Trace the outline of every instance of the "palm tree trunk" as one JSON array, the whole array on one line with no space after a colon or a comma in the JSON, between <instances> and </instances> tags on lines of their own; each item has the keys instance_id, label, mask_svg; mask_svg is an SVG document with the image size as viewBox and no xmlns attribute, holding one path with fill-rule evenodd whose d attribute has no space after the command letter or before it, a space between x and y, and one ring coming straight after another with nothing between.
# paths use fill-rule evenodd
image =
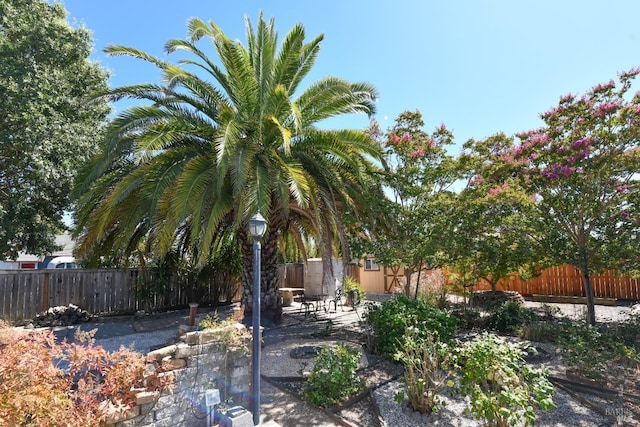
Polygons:
<instances>
[{"instance_id":1,"label":"palm tree trunk","mask_svg":"<svg viewBox=\"0 0 640 427\"><path fill-rule=\"evenodd\" d=\"M278 254L278 239L279 221L273 221L268 224L267 232L261 240L261 259L260 290L261 294L260 301L261 317L269 321L280 322L282 314L282 302L278 291L279 285ZM253 238L247 233L247 227L240 227L238 234L241 244L243 268L242 273L242 279L244 291L241 303L247 312L251 312L253 308L253 271L254 267Z\"/></svg>"}]
</instances>

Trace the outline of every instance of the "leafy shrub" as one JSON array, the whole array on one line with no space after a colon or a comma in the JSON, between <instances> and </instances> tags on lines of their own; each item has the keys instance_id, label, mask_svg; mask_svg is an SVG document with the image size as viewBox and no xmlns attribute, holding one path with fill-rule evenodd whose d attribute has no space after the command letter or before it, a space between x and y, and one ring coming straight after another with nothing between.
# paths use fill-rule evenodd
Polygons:
<instances>
[{"instance_id":1,"label":"leafy shrub","mask_svg":"<svg viewBox=\"0 0 640 427\"><path fill-rule=\"evenodd\" d=\"M248 351L247 342L247 335L243 333L244 329L238 329L237 324L238 322L237 317L230 317L221 321L216 311L213 316L207 314L203 320L199 322L198 329L204 331L208 331L216 334L219 341L225 343L227 347L233 350L238 349ZM243 314L238 315L242 316Z\"/></svg>"},{"instance_id":2,"label":"leafy shrub","mask_svg":"<svg viewBox=\"0 0 640 427\"><path fill-rule=\"evenodd\" d=\"M523 421L531 425L535 418L535 408L540 407L547 410L555 408L552 399L554 386L548 381L546 372L540 369L532 369L525 362L523 358L524 351L519 345L506 342L499 337L486 333L472 341L466 343L460 348L458 358L460 373L460 391L464 396L471 395L470 411L474 413L477 419L485 419L488 425L503 427L514 425Z\"/></svg>"},{"instance_id":3,"label":"leafy shrub","mask_svg":"<svg viewBox=\"0 0 640 427\"><path fill-rule=\"evenodd\" d=\"M543 318L546 320L553 320L557 314L559 314L561 310L558 306L549 304L547 303L543 303L540 307L543 313Z\"/></svg>"},{"instance_id":4,"label":"leafy shrub","mask_svg":"<svg viewBox=\"0 0 640 427\"><path fill-rule=\"evenodd\" d=\"M559 340L561 358L583 375L589 378L596 379L600 378L608 372L611 367L611 361L622 359L629 368L633 369L640 366L640 347L637 343L637 328L635 335L631 335L635 327L633 323L624 323L608 327L602 326L593 326L583 321L566 322Z\"/></svg>"},{"instance_id":5,"label":"leafy shrub","mask_svg":"<svg viewBox=\"0 0 640 427\"><path fill-rule=\"evenodd\" d=\"M404 338L405 331L411 328L415 329L418 338L426 338L430 333L437 340L445 342L451 338L459 321L447 311L436 307L423 300L410 299L404 296L398 296L394 299L378 304L368 304L365 316L367 321L376 335L376 344L379 351L386 354L393 355L405 345Z\"/></svg>"},{"instance_id":6,"label":"leafy shrub","mask_svg":"<svg viewBox=\"0 0 640 427\"><path fill-rule=\"evenodd\" d=\"M434 411L439 403L437 393L447 385L452 386L453 384L450 379L453 374L452 352L448 345L435 339L429 334L425 337L418 336L415 329L409 329L404 337L404 346L394 355L394 359L403 363L405 367L405 372L403 380L407 388L408 401L411 408L423 413L430 413ZM405 394L401 392L396 397L397 402L402 402Z\"/></svg>"},{"instance_id":7,"label":"leafy shrub","mask_svg":"<svg viewBox=\"0 0 640 427\"><path fill-rule=\"evenodd\" d=\"M352 278L347 276L343 284L344 291L344 295L347 299L347 305L356 305L360 301L364 301L366 296L366 292L362 285ZM353 292L357 293L357 296L353 295Z\"/></svg>"},{"instance_id":8,"label":"leafy shrub","mask_svg":"<svg viewBox=\"0 0 640 427\"><path fill-rule=\"evenodd\" d=\"M504 301L498 308L491 312L487 320L489 327L500 332L513 332L516 328L529 323L535 319L535 313L531 310L516 302L508 301Z\"/></svg>"},{"instance_id":9,"label":"leafy shrub","mask_svg":"<svg viewBox=\"0 0 640 427\"><path fill-rule=\"evenodd\" d=\"M529 341L539 342L558 343L563 334L565 322L561 321L543 321L537 320L521 326L518 330L518 336Z\"/></svg>"},{"instance_id":10,"label":"leafy shrub","mask_svg":"<svg viewBox=\"0 0 640 427\"><path fill-rule=\"evenodd\" d=\"M351 396L362 391L364 386L361 380L355 373L360 361L361 352L346 345L340 344L333 347L322 349L319 354L315 357L312 371L303 388L304 395L313 405L327 407L345 400Z\"/></svg>"},{"instance_id":11,"label":"leafy shrub","mask_svg":"<svg viewBox=\"0 0 640 427\"><path fill-rule=\"evenodd\" d=\"M459 329L467 330L477 328L486 328L486 318L483 318L478 310L471 308L466 304L454 304L451 308L451 314L457 318L459 323L458 324Z\"/></svg>"},{"instance_id":12,"label":"leafy shrub","mask_svg":"<svg viewBox=\"0 0 640 427\"><path fill-rule=\"evenodd\" d=\"M640 331L640 313L636 313L628 312L623 320L615 325L610 331L616 341L624 345L635 350L636 353L640 352L640 334L637 332Z\"/></svg>"},{"instance_id":13,"label":"leafy shrub","mask_svg":"<svg viewBox=\"0 0 640 427\"><path fill-rule=\"evenodd\" d=\"M100 346L95 346L90 334L84 332L84 337L90 341L86 344L59 344L51 331L18 332L0 320L0 375L3 395L0 401L0 420L7 425L16 426L90 426L99 425L106 417L105 409L113 409L125 412L135 403L135 389L161 390L170 386L172 377L159 375L161 369L156 369L156 373L143 379L146 363L143 355L124 349L109 353Z\"/></svg>"}]
</instances>

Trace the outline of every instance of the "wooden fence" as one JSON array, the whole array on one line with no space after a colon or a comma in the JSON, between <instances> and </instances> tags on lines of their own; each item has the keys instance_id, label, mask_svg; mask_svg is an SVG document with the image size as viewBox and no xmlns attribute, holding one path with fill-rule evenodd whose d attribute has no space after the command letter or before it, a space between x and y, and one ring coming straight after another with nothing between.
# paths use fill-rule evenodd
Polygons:
<instances>
[{"instance_id":1,"label":"wooden fence","mask_svg":"<svg viewBox=\"0 0 640 427\"><path fill-rule=\"evenodd\" d=\"M279 265L280 283L280 287L299 288L304 288L304 284L305 268L304 264L300 263L288 263Z\"/></svg>"},{"instance_id":2,"label":"wooden fence","mask_svg":"<svg viewBox=\"0 0 640 427\"><path fill-rule=\"evenodd\" d=\"M80 269L62 270L10 270L0 271L0 319L11 321L30 319L40 312L51 307L74 304L91 313L132 313L140 309L159 311L184 306L193 301L212 304L230 297L216 283L216 278L212 277L208 284L194 293L193 288L189 283L181 283L176 277L166 278L157 278L148 272L146 282L153 285L142 286L141 273L138 269L111 269L89 270ZM280 267L281 287L304 287L304 266L300 264L289 264ZM230 299L235 300L239 298L237 294Z\"/></svg>"},{"instance_id":3,"label":"wooden fence","mask_svg":"<svg viewBox=\"0 0 640 427\"><path fill-rule=\"evenodd\" d=\"M499 281L497 290L514 290L526 296L536 294L562 296L585 296L583 281L579 271L574 266L567 265L548 268L542 271L541 275L527 280L523 280L516 276L507 281ZM622 300L631 300L636 301L640 300L640 279L635 279L625 276L618 276L609 271L602 274L595 274L590 276L593 286L595 298L614 298ZM476 290L487 290L491 287L485 280L476 286Z\"/></svg>"},{"instance_id":4,"label":"wooden fence","mask_svg":"<svg viewBox=\"0 0 640 427\"><path fill-rule=\"evenodd\" d=\"M18 320L32 318L39 312L48 308L61 305L75 304L92 313L116 312L133 312L139 308L139 301L136 297L136 285L139 272L135 270L39 270L34 271L8 271L0 273L0 317L6 320Z\"/></svg>"}]
</instances>

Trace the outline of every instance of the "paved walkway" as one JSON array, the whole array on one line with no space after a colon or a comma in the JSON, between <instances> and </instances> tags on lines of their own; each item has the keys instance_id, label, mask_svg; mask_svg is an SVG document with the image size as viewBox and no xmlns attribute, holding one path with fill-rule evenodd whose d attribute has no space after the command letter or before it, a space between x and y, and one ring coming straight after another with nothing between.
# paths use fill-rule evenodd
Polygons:
<instances>
[{"instance_id":1,"label":"paved walkway","mask_svg":"<svg viewBox=\"0 0 640 427\"><path fill-rule=\"evenodd\" d=\"M336 310L325 311L321 309L305 316L304 310L299 303L294 302L291 306L283 309L283 323L278 327L265 329L263 336L264 347L263 347L261 363L263 378L261 382L261 409L265 416L265 420L272 420L284 427L290 427L307 425L324 427L345 425L331 418L331 414L309 404L289 393L281 390L263 377L290 376L298 376L299 365L290 358L288 352L291 346L288 342L294 341L301 344L315 341L323 341L321 337L337 330L346 330L355 333L359 332L362 326L358 323L365 307L359 307L357 311L350 307L344 307L338 306ZM282 353L282 349L286 350L286 354Z\"/></svg>"}]
</instances>

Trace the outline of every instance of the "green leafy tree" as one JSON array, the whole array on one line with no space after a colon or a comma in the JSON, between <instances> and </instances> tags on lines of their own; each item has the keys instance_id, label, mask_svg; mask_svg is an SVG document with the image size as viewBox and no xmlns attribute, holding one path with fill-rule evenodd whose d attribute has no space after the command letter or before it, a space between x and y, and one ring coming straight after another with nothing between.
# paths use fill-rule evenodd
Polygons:
<instances>
[{"instance_id":1,"label":"green leafy tree","mask_svg":"<svg viewBox=\"0 0 640 427\"><path fill-rule=\"evenodd\" d=\"M592 272L607 268L620 272L638 273L640 260L640 175L640 93L630 97L626 95L640 69L619 74L619 85L614 81L598 85L580 97L569 94L561 97L558 106L540 115L546 126L520 135L521 144L507 155L522 165L518 175L521 182L536 199L536 221L540 224L541 257L548 264L572 264L581 272L587 298L589 323L595 324L594 293L590 277Z\"/></svg>"},{"instance_id":2,"label":"green leafy tree","mask_svg":"<svg viewBox=\"0 0 640 427\"><path fill-rule=\"evenodd\" d=\"M41 255L55 250L54 235L64 229L63 212L70 209L70 192L77 169L95 153L101 125L109 111L107 102L87 103L88 93L106 89L108 75L99 65L88 59L92 45L91 33L84 28L73 28L67 23L64 6L38 0L0 0L0 109L2 113L0 117L0 255L14 259L20 251Z\"/></svg>"},{"instance_id":3,"label":"green leafy tree","mask_svg":"<svg viewBox=\"0 0 640 427\"><path fill-rule=\"evenodd\" d=\"M373 159L381 157L380 149L365 132L353 130L321 130L316 126L322 120L350 113L374 113L376 90L367 83L350 83L335 77L328 77L302 87L301 82L314 66L323 35L306 42L303 25L293 26L279 46L274 20L265 21L260 14L256 28L246 19L247 46L228 38L215 23L192 19L188 22L188 39L167 41L166 53L183 52L177 64L169 63L132 48L112 45L105 50L111 55L126 55L153 63L163 74L161 84L142 84L113 89L105 96L108 100L128 98L152 101L123 111L110 125L102 151L84 176L84 184L77 189L83 195L77 221L82 228L82 252L95 258L114 249L135 248L144 238L149 251L161 256L177 244L192 247L200 266L230 233L237 234L242 253L246 302L250 304L251 285L253 276L252 239L248 234L247 221L257 210L268 220L267 234L262 238L262 308L276 317L281 310L278 292L278 246L284 236L313 235L321 248L326 266L336 240L343 230L342 211L364 209L362 199L364 178ZM196 45L203 37L212 41L217 57L211 59Z\"/></svg>"},{"instance_id":4,"label":"green leafy tree","mask_svg":"<svg viewBox=\"0 0 640 427\"><path fill-rule=\"evenodd\" d=\"M393 127L383 136L375 124L369 129L386 151L386 160L380 179L384 186L389 189L390 197L382 197L377 193L372 193L370 204L377 206L375 210L384 214L370 217L361 222L363 229L352 238L352 246L358 248L354 252L374 254L378 263L388 266L403 266L406 277L405 294L409 296L414 273L418 273L416 293L418 289L419 274L437 253L442 229L438 224L441 219L441 209L451 194L449 190L456 177L453 159L446 153L446 146L452 143L452 135L442 123L431 135L423 130L424 124L420 111L405 111L398 116Z\"/></svg>"},{"instance_id":5,"label":"green leafy tree","mask_svg":"<svg viewBox=\"0 0 640 427\"><path fill-rule=\"evenodd\" d=\"M500 133L480 141L470 140L463 145L463 152L458 159L459 169L465 178L466 186L456 196L446 227L450 230L450 238L444 241L446 259L450 267L464 277L466 284L471 286L481 280L487 281L495 292L498 281L518 272L530 276L535 265L536 230L532 215L533 201L515 178L519 165L508 158L507 154L514 149L514 139Z\"/></svg>"}]
</instances>

